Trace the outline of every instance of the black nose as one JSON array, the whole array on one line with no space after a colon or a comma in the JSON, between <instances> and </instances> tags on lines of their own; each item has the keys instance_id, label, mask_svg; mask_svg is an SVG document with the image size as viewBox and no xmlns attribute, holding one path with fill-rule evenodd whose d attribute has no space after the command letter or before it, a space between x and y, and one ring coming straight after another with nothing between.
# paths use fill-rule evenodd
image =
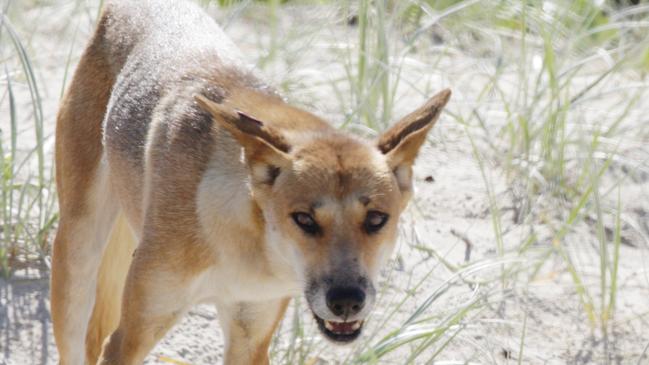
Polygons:
<instances>
[{"instance_id":1,"label":"black nose","mask_svg":"<svg viewBox=\"0 0 649 365\"><path fill-rule=\"evenodd\" d=\"M365 294L363 290L353 287L335 287L327 291L326 298L327 305L334 315L346 318L359 312L364 308Z\"/></svg>"}]
</instances>

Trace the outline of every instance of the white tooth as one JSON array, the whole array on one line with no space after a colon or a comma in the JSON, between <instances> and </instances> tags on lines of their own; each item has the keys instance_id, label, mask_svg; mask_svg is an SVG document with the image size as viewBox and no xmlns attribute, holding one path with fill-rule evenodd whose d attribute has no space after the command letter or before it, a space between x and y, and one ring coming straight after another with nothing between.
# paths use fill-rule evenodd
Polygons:
<instances>
[{"instance_id":1,"label":"white tooth","mask_svg":"<svg viewBox=\"0 0 649 365\"><path fill-rule=\"evenodd\" d=\"M328 330L333 331L334 329L333 325L328 321L324 321L325 326Z\"/></svg>"},{"instance_id":2,"label":"white tooth","mask_svg":"<svg viewBox=\"0 0 649 365\"><path fill-rule=\"evenodd\" d=\"M356 321L356 323L355 321L351 328L354 330L356 330L360 328L361 324L361 322L360 321Z\"/></svg>"}]
</instances>

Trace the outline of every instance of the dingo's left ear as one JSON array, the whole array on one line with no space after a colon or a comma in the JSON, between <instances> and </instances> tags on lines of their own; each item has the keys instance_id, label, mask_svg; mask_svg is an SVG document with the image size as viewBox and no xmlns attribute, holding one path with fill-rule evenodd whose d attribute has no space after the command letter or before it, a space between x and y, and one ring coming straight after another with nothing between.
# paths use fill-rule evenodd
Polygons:
<instances>
[{"instance_id":1,"label":"dingo's left ear","mask_svg":"<svg viewBox=\"0 0 649 365\"><path fill-rule=\"evenodd\" d=\"M450 89L445 89L431 98L422 106L413 112L407 115L387 130L378 138L377 145L381 152L386 155L389 165L395 173L398 182L401 188L409 190L411 182L411 168L418 153L420 148L425 141L427 134L439 117L444 107L450 98L451 94Z\"/></svg>"},{"instance_id":2,"label":"dingo's left ear","mask_svg":"<svg viewBox=\"0 0 649 365\"><path fill-rule=\"evenodd\" d=\"M244 149L247 162L250 166L254 183L262 183L272 185L280 170L289 166L291 158L288 154L291 148L283 136L269 125L241 111L232 108L226 105L217 103L201 95L196 95L195 99L202 108L210 113L217 122L232 134Z\"/></svg>"}]
</instances>

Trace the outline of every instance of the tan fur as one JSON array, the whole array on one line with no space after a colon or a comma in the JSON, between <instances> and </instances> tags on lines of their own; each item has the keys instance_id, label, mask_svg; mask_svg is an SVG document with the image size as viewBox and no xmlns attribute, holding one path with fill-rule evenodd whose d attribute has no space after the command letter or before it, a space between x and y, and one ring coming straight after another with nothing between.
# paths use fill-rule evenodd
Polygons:
<instances>
[{"instance_id":1,"label":"tan fur","mask_svg":"<svg viewBox=\"0 0 649 365\"><path fill-rule=\"evenodd\" d=\"M97 203L92 195L93 185L97 185L96 176L102 151L101 142L101 123L114 79L110 72L98 40L102 38L102 26L100 25L79 63L76 73L62 102L57 119L56 138L56 180L59 197L60 221L53 248L51 283L51 311L57 345L62 364L83 362L84 352L76 347L82 346L85 331L83 315L88 315L93 302L87 299L74 297L81 281L89 281L96 274L98 261L80 265L78 261L86 259L86 253L97 246L83 237L75 240L75 225L68 223L79 220L97 207L91 206ZM55 324L68 323L73 315L83 316L79 321L71 323L66 327ZM90 214L88 224L93 224L98 219ZM63 341L67 337L77 337L75 341ZM84 308L74 308L80 304ZM76 329L71 326L81 326Z\"/></svg>"},{"instance_id":2,"label":"tan fur","mask_svg":"<svg viewBox=\"0 0 649 365\"><path fill-rule=\"evenodd\" d=\"M275 91L247 69L237 49L198 7L184 2L108 0L96 31L79 64L72 83L62 103L57 122L56 160L61 219L54 246L52 277L52 318L61 364L80 365L84 363L115 364L140 364L158 340L196 303L207 302L216 305L226 340L226 364L267 364L269 343L291 297L303 293L324 334L333 341L346 342L355 339L359 331L326 332L324 324L361 325L374 304L378 274L394 246L399 218L412 193L412 167L418 151L451 95L445 90L382 134L377 141L366 141L347 135L310 113L286 104ZM129 237L138 240L136 251Z\"/></svg>"},{"instance_id":3,"label":"tan fur","mask_svg":"<svg viewBox=\"0 0 649 365\"><path fill-rule=\"evenodd\" d=\"M97 284L95 305L90 319L86 337L86 363L95 364L100 354L104 339L118 327L120 317L123 287L136 245L132 232L124 215L120 214L117 219L111 233L99 270Z\"/></svg>"}]
</instances>

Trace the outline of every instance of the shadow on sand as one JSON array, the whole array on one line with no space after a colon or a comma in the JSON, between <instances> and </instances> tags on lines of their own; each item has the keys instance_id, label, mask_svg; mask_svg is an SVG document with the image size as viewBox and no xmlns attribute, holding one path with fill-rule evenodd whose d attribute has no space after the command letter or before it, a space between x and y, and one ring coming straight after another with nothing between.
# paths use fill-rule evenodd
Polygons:
<instances>
[{"instance_id":1,"label":"shadow on sand","mask_svg":"<svg viewBox=\"0 0 649 365\"><path fill-rule=\"evenodd\" d=\"M49 283L47 278L31 279L23 279L19 278L5 279L0 278L0 364L48 364L55 363L53 347L53 340L49 308ZM23 358L26 354L30 354L28 358Z\"/></svg>"}]
</instances>

